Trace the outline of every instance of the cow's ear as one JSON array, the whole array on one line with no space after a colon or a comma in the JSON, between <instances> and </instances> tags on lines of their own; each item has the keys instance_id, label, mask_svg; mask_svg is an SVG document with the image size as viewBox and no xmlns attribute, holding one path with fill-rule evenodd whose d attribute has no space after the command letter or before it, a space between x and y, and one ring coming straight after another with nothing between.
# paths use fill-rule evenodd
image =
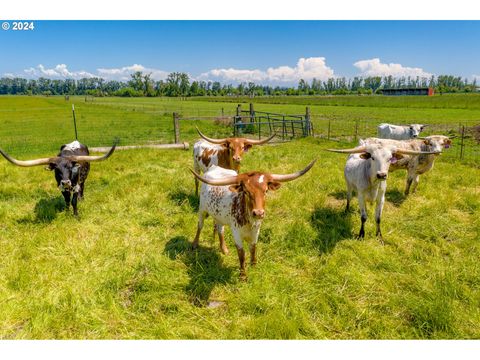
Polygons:
<instances>
[{"instance_id":1,"label":"cow's ear","mask_svg":"<svg viewBox=\"0 0 480 360\"><path fill-rule=\"evenodd\" d=\"M56 167L56 163L54 162L50 162L45 168L45 170L47 170L51 171L55 169Z\"/></svg>"},{"instance_id":2,"label":"cow's ear","mask_svg":"<svg viewBox=\"0 0 480 360\"><path fill-rule=\"evenodd\" d=\"M360 155L360 159L361 158L365 160L371 158L371 154L367 152L363 153L361 153Z\"/></svg>"},{"instance_id":3,"label":"cow's ear","mask_svg":"<svg viewBox=\"0 0 480 360\"><path fill-rule=\"evenodd\" d=\"M233 192L239 192L241 191L243 186L242 185L240 182L239 184L237 184L229 186L229 190Z\"/></svg>"},{"instance_id":4,"label":"cow's ear","mask_svg":"<svg viewBox=\"0 0 480 360\"><path fill-rule=\"evenodd\" d=\"M276 181L272 181L268 183L268 188L273 191L277 190L281 187L281 183Z\"/></svg>"},{"instance_id":5,"label":"cow's ear","mask_svg":"<svg viewBox=\"0 0 480 360\"><path fill-rule=\"evenodd\" d=\"M253 146L250 144L245 144L243 150L245 151L243 152L248 152L248 150Z\"/></svg>"}]
</instances>

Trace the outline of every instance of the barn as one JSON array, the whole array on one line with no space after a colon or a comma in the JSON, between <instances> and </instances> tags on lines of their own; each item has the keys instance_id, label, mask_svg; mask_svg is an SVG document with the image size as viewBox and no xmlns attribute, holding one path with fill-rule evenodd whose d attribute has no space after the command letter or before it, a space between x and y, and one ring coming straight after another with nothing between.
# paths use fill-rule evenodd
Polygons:
<instances>
[{"instance_id":1,"label":"barn","mask_svg":"<svg viewBox=\"0 0 480 360\"><path fill-rule=\"evenodd\" d=\"M433 96L434 94L434 89L431 87L425 87L421 88L393 88L381 89L382 94L385 95L397 96L404 95L422 95Z\"/></svg>"}]
</instances>

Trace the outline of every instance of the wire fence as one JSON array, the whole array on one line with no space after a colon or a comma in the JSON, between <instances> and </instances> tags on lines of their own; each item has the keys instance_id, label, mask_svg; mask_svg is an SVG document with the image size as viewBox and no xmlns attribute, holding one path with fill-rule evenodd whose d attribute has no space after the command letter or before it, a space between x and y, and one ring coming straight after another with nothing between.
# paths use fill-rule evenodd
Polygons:
<instances>
[{"instance_id":1,"label":"wire fence","mask_svg":"<svg viewBox=\"0 0 480 360\"><path fill-rule=\"evenodd\" d=\"M56 98L36 98L19 97L9 100L8 106L0 104L0 147L15 156L22 157L37 154L55 154L62 144L69 143L75 139L72 117L72 103L75 103L76 116L79 140L90 147L102 147L111 145L115 137L120 138L120 145L139 145L184 142L192 143L198 140L197 127L208 136L219 138L233 136L236 128L238 135L256 138L269 136L273 131L279 134L278 141L305 135L306 128L301 123L308 115L310 123L309 134L319 138L337 141L356 142L361 138L377 136L377 126L382 122L378 119L371 120L357 117L312 114L286 116L288 115L254 111L255 122L251 123L253 106L248 110L242 110L234 106L222 108L218 103L202 103L200 109L197 103L186 101L158 100L153 101L144 98L126 99L108 98L85 101L83 97L72 97L67 100ZM475 128L480 122L472 120L448 121L444 119L440 121L428 120L428 125L422 135L440 134L454 136L452 148L445 152L444 156L449 159L480 165L480 145L474 136L479 136L480 128L475 132ZM408 119L394 122L397 124L409 124ZM175 115L179 123L176 131ZM285 118L291 122L284 122Z\"/></svg>"}]
</instances>

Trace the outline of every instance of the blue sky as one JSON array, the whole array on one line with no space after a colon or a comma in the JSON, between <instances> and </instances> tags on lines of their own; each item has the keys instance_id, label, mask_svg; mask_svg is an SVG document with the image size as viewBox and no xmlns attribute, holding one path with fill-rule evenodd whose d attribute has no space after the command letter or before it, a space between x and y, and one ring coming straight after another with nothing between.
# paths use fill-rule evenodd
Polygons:
<instances>
[{"instance_id":1,"label":"blue sky","mask_svg":"<svg viewBox=\"0 0 480 360\"><path fill-rule=\"evenodd\" d=\"M242 81L277 84L296 84L300 77L308 79L344 76L348 78L359 75L426 76L444 74L451 74L469 78L480 75L480 21L35 21L35 31L0 30L0 76L47 77L56 78L94 76L120 80L126 79L133 70L151 71L153 78L162 79L170 71L188 72L193 78L203 80L219 80L225 83L235 83Z\"/></svg>"}]
</instances>

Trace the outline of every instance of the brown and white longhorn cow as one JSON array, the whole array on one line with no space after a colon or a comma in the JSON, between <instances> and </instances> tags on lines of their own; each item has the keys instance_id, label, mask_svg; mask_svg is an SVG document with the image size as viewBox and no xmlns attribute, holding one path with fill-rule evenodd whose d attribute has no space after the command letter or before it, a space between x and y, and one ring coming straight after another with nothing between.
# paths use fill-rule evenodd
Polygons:
<instances>
[{"instance_id":1,"label":"brown and white longhorn cow","mask_svg":"<svg viewBox=\"0 0 480 360\"><path fill-rule=\"evenodd\" d=\"M198 173L202 172L205 173L211 165L216 165L228 169L239 171L243 154L249 150L254 145L259 145L267 143L275 137L275 134L264 140L257 140L234 137L219 139L210 138L201 133L197 127L197 133L205 140L201 140L195 143L193 151L194 159L194 170ZM195 178L196 195L198 196L198 188L199 184L197 178Z\"/></svg>"},{"instance_id":2,"label":"brown and white longhorn cow","mask_svg":"<svg viewBox=\"0 0 480 360\"><path fill-rule=\"evenodd\" d=\"M200 234L203 227L204 219L207 215L212 215L219 237L221 250L224 254L228 253L224 238L224 226L228 224L231 228L238 254L240 265L240 277L245 279L245 252L243 248L243 240L249 242L250 254L250 261L252 265L256 264L256 246L262 221L265 215L265 198L268 190L277 190L283 182L291 181L303 175L312 168L316 161L312 161L306 168L293 174L281 175L255 171L239 174L235 171L214 165L202 176L193 171L194 176L202 182L199 207L197 232L192 246L197 249L199 242Z\"/></svg>"},{"instance_id":3,"label":"brown and white longhorn cow","mask_svg":"<svg viewBox=\"0 0 480 360\"><path fill-rule=\"evenodd\" d=\"M77 204L77 200L83 198L84 188L84 184L89 172L90 166L90 162L105 160L113 154L117 141L108 152L102 156L90 156L88 148L76 140L71 143L62 145L59 154L55 157L23 161L15 159L11 157L0 148L0 152L6 159L17 166L28 167L42 165L47 165L45 170L54 170L56 182L65 200L67 210L70 205L71 193L73 193L71 201L75 217L78 215Z\"/></svg>"},{"instance_id":4,"label":"brown and white longhorn cow","mask_svg":"<svg viewBox=\"0 0 480 360\"><path fill-rule=\"evenodd\" d=\"M390 165L400 160L405 155L431 154L434 152L422 152L398 148L392 145L383 145L380 143L366 143L355 148L338 150L332 149L327 149L329 151L352 154L348 158L345 167L344 172L347 188L347 198L346 211L349 210L353 190L357 193L361 217L361 228L357 238L364 238L365 234L364 227L367 217L366 202L376 203L375 217L376 223L376 234L379 239L383 243L382 235L380 227L381 216L383 209L387 184L386 181Z\"/></svg>"},{"instance_id":5,"label":"brown and white longhorn cow","mask_svg":"<svg viewBox=\"0 0 480 360\"><path fill-rule=\"evenodd\" d=\"M435 160L441 153L445 149L451 146L452 142L449 137L441 135L433 135L422 138L402 141L389 139L368 138L362 141L365 143L379 143L385 145L391 145L400 148L414 151L435 152L434 154L408 155L404 156L401 160L391 164L389 172L401 169L407 170L407 178L405 190L405 195L409 194L411 188L413 193L415 192L419 182L419 176L429 171L433 168Z\"/></svg>"}]
</instances>

